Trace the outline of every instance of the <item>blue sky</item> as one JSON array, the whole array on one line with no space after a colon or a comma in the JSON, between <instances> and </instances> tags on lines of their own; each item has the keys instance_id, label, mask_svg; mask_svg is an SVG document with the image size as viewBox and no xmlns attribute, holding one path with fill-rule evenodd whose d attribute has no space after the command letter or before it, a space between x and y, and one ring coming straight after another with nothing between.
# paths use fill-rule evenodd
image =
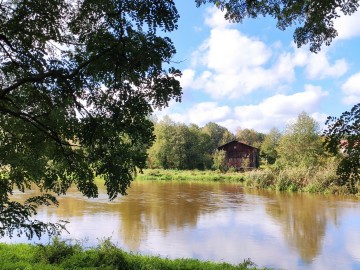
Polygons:
<instances>
[{"instance_id":1,"label":"blue sky","mask_svg":"<svg viewBox=\"0 0 360 270\"><path fill-rule=\"evenodd\" d=\"M293 120L304 110L323 126L328 115L338 116L360 101L360 11L351 16L343 16L336 20L335 25L339 35L330 46L323 46L322 51L316 54L310 52L308 47L296 48L293 42L293 29L281 31L275 27L276 22L271 18L246 19L241 25L224 21L222 12L210 5L205 5L196 9L194 1L176 0L176 4L180 14L179 29L170 34L178 53L173 59L175 67L182 69L183 75L180 80L183 88L182 103L171 102L169 107L155 113L160 120L165 114L176 122L196 124L202 126L211 121L226 127L233 132L238 128L252 128L261 132L268 132L273 126L283 130L288 122Z\"/></svg>"}]
</instances>

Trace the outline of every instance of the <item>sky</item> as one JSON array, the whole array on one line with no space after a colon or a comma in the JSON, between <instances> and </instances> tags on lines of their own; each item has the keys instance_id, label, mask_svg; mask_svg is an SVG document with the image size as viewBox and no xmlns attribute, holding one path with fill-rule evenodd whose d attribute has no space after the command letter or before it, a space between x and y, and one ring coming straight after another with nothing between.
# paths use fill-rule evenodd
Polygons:
<instances>
[{"instance_id":1,"label":"sky","mask_svg":"<svg viewBox=\"0 0 360 270\"><path fill-rule=\"evenodd\" d=\"M181 70L183 74L180 80L183 90L182 103L171 101L169 107L155 113L159 121L166 115L177 123L196 124L201 127L210 122L215 122L235 133L238 128L247 128L266 133L274 126L283 131L303 110L319 122L321 128L325 128L326 116L340 116L342 112L350 110L352 106L360 102L360 11L350 16L342 16L334 22L339 34L330 46L323 46L319 54L311 53L308 46L297 48L293 41L293 28L282 31L276 28L276 21L269 17L260 17L256 19L247 19L242 23L230 23L225 20L222 12L209 4L196 8L194 0L175 0L180 15L179 28L169 35L178 51L173 60L173 66Z\"/></svg>"}]
</instances>

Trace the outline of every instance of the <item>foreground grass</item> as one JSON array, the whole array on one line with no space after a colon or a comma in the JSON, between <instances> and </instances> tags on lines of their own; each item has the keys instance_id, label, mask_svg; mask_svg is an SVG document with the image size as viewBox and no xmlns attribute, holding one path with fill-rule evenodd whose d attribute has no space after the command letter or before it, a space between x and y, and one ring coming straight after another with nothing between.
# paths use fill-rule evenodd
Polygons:
<instances>
[{"instance_id":1,"label":"foreground grass","mask_svg":"<svg viewBox=\"0 0 360 270\"><path fill-rule=\"evenodd\" d=\"M145 169L142 174L137 174L136 180L155 180L166 181L170 180L175 181L184 181L207 182L241 182L245 180L244 174L236 172L232 172L222 173L218 171L212 171L208 170L204 171L194 170L175 170L153 169Z\"/></svg>"},{"instance_id":2,"label":"foreground grass","mask_svg":"<svg viewBox=\"0 0 360 270\"><path fill-rule=\"evenodd\" d=\"M72 269L100 269L104 270L121 269L127 270L156 269L165 269L169 270L174 269L193 269L224 270L239 269L243 270L248 269L267 269L265 268L257 268L256 265L248 260L238 265L232 265L225 263L204 262L193 259L179 259L173 260L151 256L144 256L125 252L113 245L110 241L106 240L97 247L92 249L84 250L79 244L71 245L59 240L55 239L52 244L43 246L44 245L14 244L10 245L4 244L0 244L0 269L5 270L13 270L17 269L36 270L41 269L45 270Z\"/></svg>"}]
</instances>

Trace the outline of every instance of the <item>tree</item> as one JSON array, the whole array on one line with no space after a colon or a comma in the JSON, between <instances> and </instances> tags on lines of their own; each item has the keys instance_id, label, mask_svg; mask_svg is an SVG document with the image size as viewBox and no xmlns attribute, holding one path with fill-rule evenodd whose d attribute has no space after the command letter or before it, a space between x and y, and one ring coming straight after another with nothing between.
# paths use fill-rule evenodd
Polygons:
<instances>
[{"instance_id":1,"label":"tree","mask_svg":"<svg viewBox=\"0 0 360 270\"><path fill-rule=\"evenodd\" d=\"M255 18L260 15L264 16L268 15L274 18L277 22L276 27L283 30L294 25L299 25L294 32L294 40L298 47L309 43L311 52L318 52L323 44L330 45L332 41L337 35L337 31L334 27L334 20L343 14L350 15L357 11L359 4L359 0L345 0L335 1L313 0L312 1L304 0L295 1L291 0L270 0L256 1L234 0L195 0L198 6L207 2L215 4L219 8L226 11L225 18L233 22L242 22L246 17Z\"/></svg>"},{"instance_id":2,"label":"tree","mask_svg":"<svg viewBox=\"0 0 360 270\"><path fill-rule=\"evenodd\" d=\"M227 168L226 167L226 151L222 150L216 150L213 155L213 168L216 170L220 170L221 172L225 172Z\"/></svg>"},{"instance_id":3,"label":"tree","mask_svg":"<svg viewBox=\"0 0 360 270\"><path fill-rule=\"evenodd\" d=\"M247 144L255 147L260 148L263 141L264 141L265 135L262 133L258 132L253 129L244 128L246 129L244 129L238 128L236 134L236 138L240 141Z\"/></svg>"},{"instance_id":4,"label":"tree","mask_svg":"<svg viewBox=\"0 0 360 270\"><path fill-rule=\"evenodd\" d=\"M261 146L261 156L265 159L268 164L274 164L276 160L278 155L276 149L278 146L281 138L281 134L279 130L276 128L272 128L268 134L266 135L264 140Z\"/></svg>"},{"instance_id":5,"label":"tree","mask_svg":"<svg viewBox=\"0 0 360 270\"><path fill-rule=\"evenodd\" d=\"M203 132L204 132L210 136L211 143L210 144L210 148L212 152L215 152L217 148L223 144L227 143L230 141L235 139L233 134L232 133L228 131L228 129L213 122L209 122L202 128Z\"/></svg>"},{"instance_id":6,"label":"tree","mask_svg":"<svg viewBox=\"0 0 360 270\"><path fill-rule=\"evenodd\" d=\"M165 69L163 63L170 65L175 49L171 41L165 34L176 29L179 16L172 0L115 1L105 0L69 1L62 0L36 1L21 1L3 0L0 4L0 194L0 236L24 233L30 238L36 235L40 237L43 233L55 234L64 228L65 223L49 224L32 219L38 205L57 204L56 198L48 193L63 194L74 184L86 197L97 197L97 187L94 182L95 175L104 177L109 198L114 199L119 193L124 194L132 179L134 170L145 166L146 150L153 142L153 126L148 117L155 108L166 107L170 99L180 100L181 90L177 77L181 75L180 71L173 68ZM23 204L11 200L14 188L22 191L36 186L41 192L41 196L30 198Z\"/></svg>"},{"instance_id":7,"label":"tree","mask_svg":"<svg viewBox=\"0 0 360 270\"><path fill-rule=\"evenodd\" d=\"M155 124L154 135L156 139L152 146L148 149L148 160L147 165L151 168L163 168L165 169L174 168L174 154L175 156L174 149L173 141L175 134L175 123L167 116L161 121Z\"/></svg>"},{"instance_id":8,"label":"tree","mask_svg":"<svg viewBox=\"0 0 360 270\"><path fill-rule=\"evenodd\" d=\"M342 151L343 156L337 169L337 174L339 177L339 184L348 186L350 192L355 193L355 185L360 182L360 107L360 103L355 105L354 105L352 109L343 113L339 118L335 117L329 117L326 122L327 126L327 130L324 131L325 141L325 146L331 153L336 154Z\"/></svg>"},{"instance_id":9,"label":"tree","mask_svg":"<svg viewBox=\"0 0 360 270\"><path fill-rule=\"evenodd\" d=\"M236 139L235 135L227 129L226 129L224 133L223 134L222 138L219 143L219 146L223 145Z\"/></svg>"},{"instance_id":10,"label":"tree","mask_svg":"<svg viewBox=\"0 0 360 270\"><path fill-rule=\"evenodd\" d=\"M201 128L194 124L192 124L188 127L188 131L186 137L186 142L185 146L186 152L186 169L200 169L202 170L211 167L212 163L211 157L212 151L210 148L210 143L209 143L211 139L209 135L203 132Z\"/></svg>"},{"instance_id":11,"label":"tree","mask_svg":"<svg viewBox=\"0 0 360 270\"><path fill-rule=\"evenodd\" d=\"M308 167L317 166L319 163L319 159L323 154L324 150L321 141L319 124L314 119L304 112L301 112L298 116L296 121L288 125L282 137L276 150L279 156L278 160L280 165L281 164L288 166L303 166Z\"/></svg>"},{"instance_id":12,"label":"tree","mask_svg":"<svg viewBox=\"0 0 360 270\"><path fill-rule=\"evenodd\" d=\"M165 117L164 120L155 125L155 131L156 141L149 150L148 166L153 168L176 169L202 169L211 167L211 148L209 135L205 133L196 125L192 124L188 126L184 124L174 123L169 117Z\"/></svg>"}]
</instances>

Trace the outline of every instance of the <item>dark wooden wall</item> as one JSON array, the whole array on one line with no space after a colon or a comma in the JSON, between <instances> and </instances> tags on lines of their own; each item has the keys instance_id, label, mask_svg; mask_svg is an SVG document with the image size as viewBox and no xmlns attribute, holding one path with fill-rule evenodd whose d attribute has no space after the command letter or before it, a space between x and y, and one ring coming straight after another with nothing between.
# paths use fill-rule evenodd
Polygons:
<instances>
[{"instance_id":1,"label":"dark wooden wall","mask_svg":"<svg viewBox=\"0 0 360 270\"><path fill-rule=\"evenodd\" d=\"M220 150L224 150L226 153L226 163L227 167L233 167L240 170L241 169L257 168L259 165L259 150L256 148L246 144L237 141L233 141L217 148Z\"/></svg>"}]
</instances>

